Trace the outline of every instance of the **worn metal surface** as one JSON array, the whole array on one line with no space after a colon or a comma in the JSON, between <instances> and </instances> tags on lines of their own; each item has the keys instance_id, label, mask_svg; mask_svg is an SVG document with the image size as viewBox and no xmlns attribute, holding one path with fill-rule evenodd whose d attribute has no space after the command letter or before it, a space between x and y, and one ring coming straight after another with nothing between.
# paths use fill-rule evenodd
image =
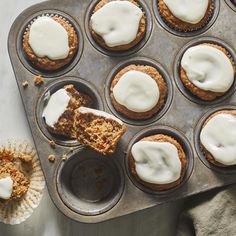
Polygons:
<instances>
[{"instance_id":1,"label":"worn metal surface","mask_svg":"<svg viewBox=\"0 0 236 236\"><path fill-rule=\"evenodd\" d=\"M106 55L108 53L93 46L95 42L90 42L91 38L87 36L87 17L86 13L90 3L85 0L69 0L65 1L53 0L30 7L18 16L11 29L8 42L9 53L32 133L46 179L49 192L54 203L64 214L73 219L82 222L93 223L107 220L134 212L160 204L182 198L215 188L236 182L236 175L234 171L229 174L220 173L206 166L199 158L194 147L194 130L195 126L204 113L217 105L234 104L236 100L236 93L217 104L196 104L187 99L177 88L174 77L177 54L192 38L175 36L161 27L155 17L153 9L156 5L150 0L145 1L150 12L148 16L149 24L149 32L141 49L140 45L130 53L118 53ZM73 183L66 184L68 177L74 170L70 171L71 166L77 166L76 158L80 158L81 152L86 152L86 149L77 148L76 143L65 142L65 140L58 140L55 150L50 147L47 133L42 127L40 115L41 100L47 90L51 88L55 89L54 84L58 82L71 82L92 94L95 89L94 96L96 106L112 113L111 105L107 96L106 87L109 83L109 76L118 64L130 60L140 58L144 57L158 62L167 73L173 87L173 99L169 98L170 105L165 114L144 124L132 122L128 124L128 130L119 144L117 151L111 159L115 166L105 168L104 176L108 177L114 175L114 183L117 183L113 198L119 200L116 205L109 210L102 204L101 196L96 191L95 198L91 199L93 190L86 189L81 193L81 189L69 190ZM157 128L161 125L174 128L185 134L191 144L193 151L188 150L190 164L193 163L193 171L187 182L179 188L166 194L148 193L137 187L130 179L125 166L126 153L130 141L138 132L151 127ZM78 55L69 67L63 70L49 74L33 68L24 57L21 46L22 32L32 19L43 13L59 14L71 21L79 32L81 46ZM223 1L219 1L220 5L219 15L209 30L193 38L210 37L215 37L225 41L232 49L236 47L235 33L236 16L234 11ZM41 87L35 87L33 83L34 74L44 74L45 82ZM111 206L115 205L111 195L107 194L104 199ZM50 153L57 156L55 163L50 163L47 158ZM69 155L68 164L61 161L63 153ZM23 80L29 80L29 88L23 89L22 84ZM69 198L75 195L79 198L72 200L65 199L67 193ZM91 179L84 178L88 184L97 177L93 175ZM98 203L93 211L90 202ZM90 212L86 210L87 215L83 214L85 208L89 206ZM77 149L71 153L70 145ZM87 186L77 182L73 185ZM68 166L67 174L62 170ZM84 177L79 173L74 176ZM111 182L104 186L112 186ZM97 162L92 157L92 163ZM123 177L118 177L118 171ZM87 196L82 199L81 194ZM76 165L70 165L70 161ZM111 172L110 168L115 168ZM102 212L102 214L93 215Z\"/></svg>"}]
</instances>

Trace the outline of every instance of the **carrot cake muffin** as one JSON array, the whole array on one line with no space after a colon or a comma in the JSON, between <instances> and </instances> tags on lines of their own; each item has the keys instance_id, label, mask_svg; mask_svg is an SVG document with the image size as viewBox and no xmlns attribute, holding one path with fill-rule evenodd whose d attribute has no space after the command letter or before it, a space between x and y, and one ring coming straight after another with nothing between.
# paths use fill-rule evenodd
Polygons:
<instances>
[{"instance_id":1,"label":"carrot cake muffin","mask_svg":"<svg viewBox=\"0 0 236 236\"><path fill-rule=\"evenodd\" d=\"M155 0L158 1L158 6L160 14L164 21L171 27L181 31L191 31L199 29L206 25L213 13L214 7L214 0L187 0L189 1L181 0Z\"/></svg>"},{"instance_id":2,"label":"carrot cake muffin","mask_svg":"<svg viewBox=\"0 0 236 236\"><path fill-rule=\"evenodd\" d=\"M28 176L27 172L29 172L31 165L32 157L28 155L21 154L17 155L16 154L10 151L2 150L0 152L0 200L17 200L21 198L28 190L30 182L29 176Z\"/></svg>"},{"instance_id":3,"label":"carrot cake muffin","mask_svg":"<svg viewBox=\"0 0 236 236\"><path fill-rule=\"evenodd\" d=\"M164 105L167 94L167 88L164 80L160 73L154 67L143 65L129 65L121 70L115 77L111 83L110 94L112 103L115 109L120 113L124 115L129 118L137 120L147 119L151 117L159 111Z\"/></svg>"},{"instance_id":4,"label":"carrot cake muffin","mask_svg":"<svg viewBox=\"0 0 236 236\"><path fill-rule=\"evenodd\" d=\"M221 46L215 44L206 43L191 47L187 49L182 58L181 63L180 74L180 78L186 88L193 94L199 98L203 100L213 100L224 95L231 87L234 81L235 71L235 66L228 51Z\"/></svg>"},{"instance_id":5,"label":"carrot cake muffin","mask_svg":"<svg viewBox=\"0 0 236 236\"><path fill-rule=\"evenodd\" d=\"M208 161L217 166L222 167L226 167L236 165L236 110L222 110L211 115L205 122L201 131L200 136L200 140L202 149Z\"/></svg>"},{"instance_id":6,"label":"carrot cake muffin","mask_svg":"<svg viewBox=\"0 0 236 236\"><path fill-rule=\"evenodd\" d=\"M129 156L129 168L132 175L141 183L146 187L152 190L166 190L174 187L180 184L185 176L187 163L186 156L185 152L181 146L176 140L169 136L161 134L150 136L142 139L133 145L131 152Z\"/></svg>"},{"instance_id":7,"label":"carrot cake muffin","mask_svg":"<svg viewBox=\"0 0 236 236\"><path fill-rule=\"evenodd\" d=\"M111 154L115 152L117 144L122 136L126 131L126 127L121 120L112 115L102 111L97 110L84 107L79 107L75 112L75 119L74 126L76 131L76 135L79 142L80 143L90 147L99 152L105 154Z\"/></svg>"},{"instance_id":8,"label":"carrot cake muffin","mask_svg":"<svg viewBox=\"0 0 236 236\"><path fill-rule=\"evenodd\" d=\"M76 138L74 129L73 128L75 110L81 106L92 106L92 101L89 96L77 91L72 84L68 84L51 95L43 111L42 117L44 118L47 127L49 131L55 134L60 135L67 137L71 139L75 139Z\"/></svg>"},{"instance_id":9,"label":"carrot cake muffin","mask_svg":"<svg viewBox=\"0 0 236 236\"><path fill-rule=\"evenodd\" d=\"M92 36L98 44L107 49L114 51L118 51L127 50L133 47L141 41L145 34L146 30L146 20L145 15L137 1L133 0L101 0L95 7L92 15L90 21L90 29Z\"/></svg>"},{"instance_id":10,"label":"carrot cake muffin","mask_svg":"<svg viewBox=\"0 0 236 236\"><path fill-rule=\"evenodd\" d=\"M42 16L37 18L26 30L23 37L23 49L28 59L35 65L39 68L44 70L51 71L57 70L70 63L74 57L77 52L78 46L78 37L72 25L65 19L57 15L52 16Z\"/></svg>"}]
</instances>

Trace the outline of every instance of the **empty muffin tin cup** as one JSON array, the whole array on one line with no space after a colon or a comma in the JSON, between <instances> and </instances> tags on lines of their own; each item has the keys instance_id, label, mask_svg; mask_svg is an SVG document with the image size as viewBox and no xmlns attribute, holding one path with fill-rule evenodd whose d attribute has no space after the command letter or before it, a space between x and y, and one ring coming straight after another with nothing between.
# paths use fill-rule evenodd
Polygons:
<instances>
[{"instance_id":1,"label":"empty muffin tin cup","mask_svg":"<svg viewBox=\"0 0 236 236\"><path fill-rule=\"evenodd\" d=\"M17 46L17 53L20 60L24 67L32 73L36 75L41 75L46 78L55 77L60 76L70 71L78 62L82 54L83 48L83 35L79 25L78 24L72 17L65 13L61 11L55 10L44 10L36 13L27 18L22 26L19 31L16 42ZM74 57L69 64L66 65L59 69L50 71L39 68L30 61L24 51L22 45L23 47L23 38L24 34L29 28L37 18L41 17L43 16L58 16L70 23L72 25L74 29L77 34L78 40L78 48L77 52Z\"/></svg>"},{"instance_id":2,"label":"empty muffin tin cup","mask_svg":"<svg viewBox=\"0 0 236 236\"><path fill-rule=\"evenodd\" d=\"M133 137L130 142L128 146L125 161L126 170L129 177L134 185L141 190L147 193L159 195L167 196L171 194L175 194L177 190L181 191L181 187L185 185L190 177L192 173L194 165L194 157L192 148L190 143L188 140L182 133L175 129L171 127L167 126L153 126L142 130ZM182 147L186 155L187 164L186 167L186 172L184 177L181 183L175 187L172 188L167 190L156 191L146 187L134 176L130 173L129 161L129 157L131 154L131 150L133 145L145 137L151 136L158 134L163 134L171 137L175 139Z\"/></svg>"},{"instance_id":3,"label":"empty muffin tin cup","mask_svg":"<svg viewBox=\"0 0 236 236\"><path fill-rule=\"evenodd\" d=\"M187 49L194 46L206 43L215 44L224 47L229 53L234 64L235 66L236 64L236 55L233 49L227 44L221 40L216 38L208 37L201 37L203 38L198 38L191 41L184 46L178 53L175 60L174 67L174 76L175 82L180 92L189 100L197 104L204 105L215 105L220 103L224 101L228 98L235 92L236 88L236 75L235 75L233 84L232 85L230 89L222 96L215 99L211 101L205 101L199 98L190 92L184 85L180 78L180 74L181 62L183 56Z\"/></svg>"},{"instance_id":4,"label":"empty muffin tin cup","mask_svg":"<svg viewBox=\"0 0 236 236\"><path fill-rule=\"evenodd\" d=\"M72 140L60 135L57 135L52 133L47 129L45 121L43 117L42 116L44 108L46 104L49 99L51 94L55 93L58 90L69 84L73 84L75 88L78 92L81 92L88 95L92 100L92 108L103 110L103 103L101 98L99 94L92 84L86 81L76 77L64 77L63 79L59 79L49 85L40 97L37 104L36 111L36 118L39 128L44 135L47 139L52 140L56 143L63 146L76 146L80 144L75 140Z\"/></svg>"},{"instance_id":5,"label":"empty muffin tin cup","mask_svg":"<svg viewBox=\"0 0 236 236\"><path fill-rule=\"evenodd\" d=\"M133 47L127 50L115 51L109 50L101 46L93 37L90 31L90 19L93 13L95 6L102 0L94 0L96 1L92 1L88 8L86 12L85 19L85 28L86 34L92 46L100 52L108 56L118 57L127 56L135 53L139 51L147 42L148 41L152 31L152 16L148 6L147 5L144 0L138 0L137 2L141 7L142 11L145 13L146 21L146 32L145 34L139 43Z\"/></svg>"},{"instance_id":6,"label":"empty muffin tin cup","mask_svg":"<svg viewBox=\"0 0 236 236\"><path fill-rule=\"evenodd\" d=\"M236 174L236 166L223 167L219 167L215 165L208 161L203 151L200 140L200 134L204 124L209 117L215 113L219 111L226 110L236 110L236 106L234 105L225 105L217 107L211 109L202 116L195 127L194 132L194 144L196 152L198 156L204 165L210 169L221 174Z\"/></svg>"},{"instance_id":7,"label":"empty muffin tin cup","mask_svg":"<svg viewBox=\"0 0 236 236\"><path fill-rule=\"evenodd\" d=\"M169 76L165 69L157 62L151 59L144 57L137 57L135 58L129 59L117 65L109 74L106 80L105 87L105 97L109 108L114 115L126 123L132 125L138 126L147 125L155 122L165 115L164 114L168 111L173 99L173 86L172 81ZM132 65L132 64L137 65L144 65L151 66L157 69L157 70L162 76L166 84L167 90L167 94L164 105L161 109L161 110L156 113L151 118L142 120L137 120L131 119L120 113L115 109L112 103L110 95L110 90L111 84L117 73L127 66Z\"/></svg>"},{"instance_id":8,"label":"empty muffin tin cup","mask_svg":"<svg viewBox=\"0 0 236 236\"><path fill-rule=\"evenodd\" d=\"M115 159L117 157L108 157L87 148L83 148L68 158L67 162L61 162L57 174L57 186L58 192L63 202L72 210L80 214L90 216L101 214L109 210L117 204L123 192L124 186L124 178L122 169Z\"/></svg>"},{"instance_id":9,"label":"empty muffin tin cup","mask_svg":"<svg viewBox=\"0 0 236 236\"><path fill-rule=\"evenodd\" d=\"M235 11L236 11L236 3L232 2L235 0L225 0L225 1L230 8Z\"/></svg>"},{"instance_id":10,"label":"empty muffin tin cup","mask_svg":"<svg viewBox=\"0 0 236 236\"><path fill-rule=\"evenodd\" d=\"M197 29L187 30L181 30L172 26L161 14L159 9L158 2L160 0L153 0L153 9L155 17L158 22L165 30L174 35L181 37L191 37L199 35L204 33L205 32L213 25L217 18L219 13L220 7L220 1L218 0L211 0L214 8L212 13L209 17L205 24Z\"/></svg>"}]
</instances>

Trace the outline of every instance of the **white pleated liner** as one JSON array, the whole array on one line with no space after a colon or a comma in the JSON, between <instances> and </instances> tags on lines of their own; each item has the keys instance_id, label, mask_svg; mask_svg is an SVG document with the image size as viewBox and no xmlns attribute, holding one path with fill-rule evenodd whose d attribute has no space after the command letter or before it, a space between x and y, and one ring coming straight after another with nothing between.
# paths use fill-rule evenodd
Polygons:
<instances>
[{"instance_id":1,"label":"white pleated liner","mask_svg":"<svg viewBox=\"0 0 236 236\"><path fill-rule=\"evenodd\" d=\"M45 185L45 181L39 160L37 154L35 150L31 145L26 142L13 141L9 141L6 145L1 145L0 150L4 149L9 150L16 152L20 152L32 155L33 159L32 160L32 172L30 176L30 183L29 188L26 194L19 200L12 200L6 203L0 201L0 221L6 224L10 224L12 225L21 223L31 216L34 210L39 204L42 197L43 192Z\"/></svg>"}]
</instances>

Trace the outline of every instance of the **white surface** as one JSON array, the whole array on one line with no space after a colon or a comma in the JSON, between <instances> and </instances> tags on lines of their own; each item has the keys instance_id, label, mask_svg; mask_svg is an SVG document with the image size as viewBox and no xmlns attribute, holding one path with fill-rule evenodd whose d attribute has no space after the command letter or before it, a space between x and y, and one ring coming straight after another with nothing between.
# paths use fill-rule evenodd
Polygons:
<instances>
[{"instance_id":1,"label":"white surface","mask_svg":"<svg viewBox=\"0 0 236 236\"><path fill-rule=\"evenodd\" d=\"M107 46L112 47L129 44L135 39L138 31L139 27L140 20L143 14L140 8L128 1L113 1L106 4L92 15L91 20L91 24L94 31L103 38Z\"/></svg>"},{"instance_id":2,"label":"white surface","mask_svg":"<svg viewBox=\"0 0 236 236\"><path fill-rule=\"evenodd\" d=\"M220 114L213 117L206 125L201 131L200 138L201 142L206 149L212 154L216 161L225 165L236 165L236 120L235 116L228 114Z\"/></svg>"},{"instance_id":3,"label":"white surface","mask_svg":"<svg viewBox=\"0 0 236 236\"><path fill-rule=\"evenodd\" d=\"M5 199L5 200L10 198L13 190L13 181L11 177L9 176L6 177L1 179L0 180L0 199Z\"/></svg>"},{"instance_id":4,"label":"white surface","mask_svg":"<svg viewBox=\"0 0 236 236\"><path fill-rule=\"evenodd\" d=\"M70 99L70 97L65 89L60 89L54 93L50 96L49 100L43 111L42 117L46 118L45 119L46 124L51 127L54 127L60 117L65 111L69 103Z\"/></svg>"},{"instance_id":5,"label":"white surface","mask_svg":"<svg viewBox=\"0 0 236 236\"><path fill-rule=\"evenodd\" d=\"M113 89L114 99L120 104L124 106L128 109L135 112L146 112L151 110L158 102L160 93L159 92L159 88L156 82L152 77L145 73L138 71L132 70L127 72L123 75L121 77Z\"/></svg>"},{"instance_id":6,"label":"white surface","mask_svg":"<svg viewBox=\"0 0 236 236\"><path fill-rule=\"evenodd\" d=\"M177 148L172 144L168 142L161 142L143 141L139 141L133 145L131 150L135 163L136 172L141 179L146 182L156 184L168 184L174 182L180 178L181 174L181 163L179 157Z\"/></svg>"},{"instance_id":7,"label":"white surface","mask_svg":"<svg viewBox=\"0 0 236 236\"><path fill-rule=\"evenodd\" d=\"M196 86L201 89L206 91L221 92L226 92L232 86L234 79L234 69L230 60L222 51L218 49L211 46L205 45L198 45L189 48L184 54L181 61L181 65L186 72L189 80Z\"/></svg>"},{"instance_id":8,"label":"white surface","mask_svg":"<svg viewBox=\"0 0 236 236\"><path fill-rule=\"evenodd\" d=\"M123 217L110 221L94 225L90 225L77 223L65 217L55 208L46 191L40 205L29 219L20 225L14 226L5 225L0 223L0 236L7 236L82 236L142 236L175 235L175 227L176 217L181 206L181 202L164 205L157 207L131 215ZM0 20L1 24L0 43L0 49L1 61L0 72L1 76L0 81L0 141L3 142L9 138L17 138L31 140L31 136L26 119L14 76L7 53L7 37L10 26L17 15L27 7L40 1L34 0L0 0Z\"/></svg>"},{"instance_id":9,"label":"white surface","mask_svg":"<svg viewBox=\"0 0 236 236\"><path fill-rule=\"evenodd\" d=\"M49 58L53 60L64 59L68 56L69 50L68 33L64 27L53 19L49 17L45 16L42 16L35 20L33 24L32 24L30 28L29 39L29 43L35 54L39 57L43 57L47 56Z\"/></svg>"},{"instance_id":10,"label":"white surface","mask_svg":"<svg viewBox=\"0 0 236 236\"><path fill-rule=\"evenodd\" d=\"M173 15L185 22L192 23L190 24L195 24L201 21L201 19L205 16L209 1L210 0L164 0L164 2L167 6Z\"/></svg>"}]
</instances>

